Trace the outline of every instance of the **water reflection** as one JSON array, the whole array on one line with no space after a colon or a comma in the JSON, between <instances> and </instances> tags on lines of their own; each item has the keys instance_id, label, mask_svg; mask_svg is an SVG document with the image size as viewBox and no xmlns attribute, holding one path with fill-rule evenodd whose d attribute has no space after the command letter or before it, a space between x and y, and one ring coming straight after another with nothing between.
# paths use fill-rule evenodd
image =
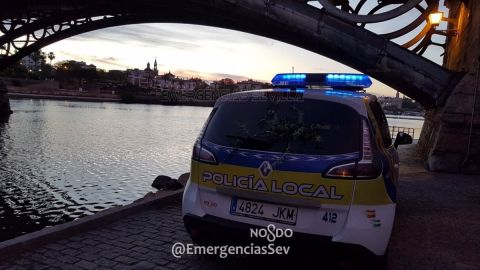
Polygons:
<instances>
[{"instance_id":1,"label":"water reflection","mask_svg":"<svg viewBox=\"0 0 480 270\"><path fill-rule=\"evenodd\" d=\"M0 126L0 241L27 232L33 231L97 212L115 205L125 204L139 198L152 189L150 185L156 175L165 174L175 177L189 169L191 147L203 123L211 109L198 107L172 107L128 104L72 102L39 100L12 100L11 105L15 112L8 123Z\"/></svg>"}]
</instances>

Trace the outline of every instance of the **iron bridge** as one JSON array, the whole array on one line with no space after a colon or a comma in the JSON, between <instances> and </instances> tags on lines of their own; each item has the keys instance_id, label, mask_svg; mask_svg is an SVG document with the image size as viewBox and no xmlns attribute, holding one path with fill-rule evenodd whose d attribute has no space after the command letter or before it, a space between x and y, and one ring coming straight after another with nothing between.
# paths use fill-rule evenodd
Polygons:
<instances>
[{"instance_id":1,"label":"iron bridge","mask_svg":"<svg viewBox=\"0 0 480 270\"><path fill-rule=\"evenodd\" d=\"M427 108L442 106L461 76L444 68L422 56L432 46L445 46L432 41L432 35L441 34L428 20L428 15L438 10L440 0L319 0L315 1L295 0L138 0L134 1L120 0L113 1L101 0L17 0L2 3L0 9L0 69L6 68L33 52L55 42L86 32L114 26L143 23L183 23L213 26L246 32L282 41L311 51L333 59L371 76L414 99ZM392 30L385 33L375 33L370 30L381 24ZM413 19L405 24L396 28L395 20L403 16Z\"/></svg>"}]
</instances>

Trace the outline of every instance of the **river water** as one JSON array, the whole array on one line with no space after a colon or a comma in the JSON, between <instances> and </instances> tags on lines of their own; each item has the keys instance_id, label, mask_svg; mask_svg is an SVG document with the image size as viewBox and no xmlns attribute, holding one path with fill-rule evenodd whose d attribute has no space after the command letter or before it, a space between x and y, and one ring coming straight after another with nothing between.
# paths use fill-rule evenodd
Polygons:
<instances>
[{"instance_id":1,"label":"river water","mask_svg":"<svg viewBox=\"0 0 480 270\"><path fill-rule=\"evenodd\" d=\"M129 203L155 189L150 186L155 177L161 174L176 177L189 170L192 145L211 109L206 107L172 106L42 100L21 100L11 99L11 106L14 112L7 124L0 124L0 241L49 226L59 224L115 206ZM399 119L387 118L391 125L411 127L420 130L423 121L419 119Z\"/></svg>"}]
</instances>

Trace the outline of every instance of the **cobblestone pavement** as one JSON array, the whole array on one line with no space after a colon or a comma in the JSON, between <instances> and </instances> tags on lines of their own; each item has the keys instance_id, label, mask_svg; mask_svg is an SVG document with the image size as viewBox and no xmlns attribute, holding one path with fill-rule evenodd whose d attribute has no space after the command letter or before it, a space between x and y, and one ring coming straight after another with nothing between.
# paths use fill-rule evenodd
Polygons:
<instances>
[{"instance_id":1,"label":"cobblestone pavement","mask_svg":"<svg viewBox=\"0 0 480 270\"><path fill-rule=\"evenodd\" d=\"M182 223L180 201L157 208L147 209L137 214L127 217L109 225L74 236L0 262L0 269L173 269L177 270L186 269L284 269L290 264L295 264L297 269L332 269L325 263L330 259L323 257L310 257L254 258L246 257L223 259L201 256L188 256L177 259L170 254L173 242L191 243ZM480 269L480 180L478 176L468 177L444 174L427 173L412 161L408 161L403 168L398 197L397 217L391 241L389 256L389 269ZM338 264L346 269L356 269L357 265L347 264Z\"/></svg>"},{"instance_id":2,"label":"cobblestone pavement","mask_svg":"<svg viewBox=\"0 0 480 270\"><path fill-rule=\"evenodd\" d=\"M396 217L391 240L389 262L392 269L480 269L480 175L469 175L471 176L428 172L420 166L421 162L414 154L411 147L400 149L401 166Z\"/></svg>"}]
</instances>

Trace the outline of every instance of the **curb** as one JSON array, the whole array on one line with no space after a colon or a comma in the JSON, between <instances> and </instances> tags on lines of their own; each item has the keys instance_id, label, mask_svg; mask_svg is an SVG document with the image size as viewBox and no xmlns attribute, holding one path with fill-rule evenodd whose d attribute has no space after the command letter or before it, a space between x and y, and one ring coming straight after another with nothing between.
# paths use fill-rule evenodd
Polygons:
<instances>
[{"instance_id":1,"label":"curb","mask_svg":"<svg viewBox=\"0 0 480 270\"><path fill-rule=\"evenodd\" d=\"M148 196L132 203L128 205L115 207L69 222L55 226L42 229L42 230L30 233L8 240L0 242L0 261L5 258L11 257L21 253L38 247L56 241L93 229L106 225L125 217L134 214L151 207L160 206L182 198L183 189L173 191L159 191L153 196Z\"/></svg>"}]
</instances>

